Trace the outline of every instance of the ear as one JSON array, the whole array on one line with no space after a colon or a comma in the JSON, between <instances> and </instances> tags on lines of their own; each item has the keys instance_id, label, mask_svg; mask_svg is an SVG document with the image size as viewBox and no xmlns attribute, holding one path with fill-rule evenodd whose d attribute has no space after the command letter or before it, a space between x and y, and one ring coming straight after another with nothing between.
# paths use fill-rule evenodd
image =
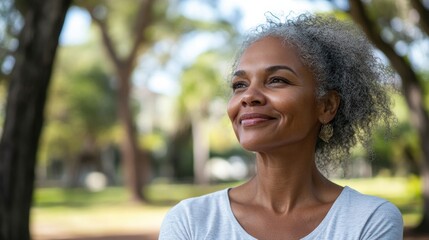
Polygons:
<instances>
[{"instance_id":1,"label":"ear","mask_svg":"<svg viewBox=\"0 0 429 240\"><path fill-rule=\"evenodd\" d=\"M322 124L326 124L330 122L335 116L340 104L340 97L337 91L333 90L329 91L323 96L319 99L319 120Z\"/></svg>"}]
</instances>

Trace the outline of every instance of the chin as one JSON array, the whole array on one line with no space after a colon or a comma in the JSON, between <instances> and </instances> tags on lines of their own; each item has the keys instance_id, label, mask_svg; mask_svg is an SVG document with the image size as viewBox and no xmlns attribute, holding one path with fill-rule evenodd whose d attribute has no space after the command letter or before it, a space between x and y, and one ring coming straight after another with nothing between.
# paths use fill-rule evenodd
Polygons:
<instances>
[{"instance_id":1,"label":"chin","mask_svg":"<svg viewBox=\"0 0 429 240\"><path fill-rule=\"evenodd\" d=\"M246 143L240 143L241 147L248 151L253 152L260 152L262 149L261 144L253 143L248 143L244 142Z\"/></svg>"}]
</instances>

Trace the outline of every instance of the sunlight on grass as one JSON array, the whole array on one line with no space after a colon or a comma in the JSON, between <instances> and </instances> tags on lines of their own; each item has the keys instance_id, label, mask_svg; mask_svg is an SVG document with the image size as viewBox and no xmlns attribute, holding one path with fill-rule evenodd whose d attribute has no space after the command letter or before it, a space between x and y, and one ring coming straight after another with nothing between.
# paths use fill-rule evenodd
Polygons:
<instances>
[{"instance_id":1,"label":"sunlight on grass","mask_svg":"<svg viewBox=\"0 0 429 240\"><path fill-rule=\"evenodd\" d=\"M32 212L32 227L35 239L48 239L53 236L93 236L109 234L136 234L157 232L164 216L169 207L158 207L124 204L120 205L104 206L94 206L89 208L79 209L68 207L56 207L50 210L35 208Z\"/></svg>"},{"instance_id":2,"label":"sunlight on grass","mask_svg":"<svg viewBox=\"0 0 429 240\"><path fill-rule=\"evenodd\" d=\"M201 186L189 184L153 184L147 187L146 191L145 191L152 204L159 205L170 205L175 204L184 199L188 198L202 195L238 185L238 183L228 183L224 184L220 184L204 186Z\"/></svg>"},{"instance_id":3,"label":"sunlight on grass","mask_svg":"<svg viewBox=\"0 0 429 240\"><path fill-rule=\"evenodd\" d=\"M409 193L408 180L407 178L385 178L377 177L379 178L363 179L345 179L333 180L338 184L344 186L348 186L366 194L374 195L386 198L394 198L400 196L405 194L403 193Z\"/></svg>"},{"instance_id":4,"label":"sunlight on grass","mask_svg":"<svg viewBox=\"0 0 429 240\"><path fill-rule=\"evenodd\" d=\"M59 205L60 206L68 205L69 206L75 206L79 207L88 206L94 204L111 204L125 202L129 199L129 194L124 188L120 187L111 187L99 192L91 192L84 189L49 188L36 189L34 198L36 207L48 206L50 207Z\"/></svg>"}]
</instances>

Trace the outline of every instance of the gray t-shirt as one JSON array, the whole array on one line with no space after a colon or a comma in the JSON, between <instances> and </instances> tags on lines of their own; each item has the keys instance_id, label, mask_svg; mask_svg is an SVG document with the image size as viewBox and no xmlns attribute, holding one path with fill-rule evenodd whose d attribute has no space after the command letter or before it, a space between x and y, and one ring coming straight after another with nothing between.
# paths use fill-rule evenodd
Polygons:
<instances>
[{"instance_id":1,"label":"gray t-shirt","mask_svg":"<svg viewBox=\"0 0 429 240\"><path fill-rule=\"evenodd\" d=\"M376 197L362 194L348 187L345 187L330 209L325 217L319 225L309 234L303 240L316 239L330 240L379 239L395 240L403 238L403 223L401 214L395 206L386 200ZM181 202L170 210L167 214L162 224L159 239L162 240L168 240L193 239L197 240L208 239L236 240L241 239L255 239L243 229L234 216L231 208L228 193L228 189L223 190L199 197L188 199Z\"/></svg>"}]
</instances>

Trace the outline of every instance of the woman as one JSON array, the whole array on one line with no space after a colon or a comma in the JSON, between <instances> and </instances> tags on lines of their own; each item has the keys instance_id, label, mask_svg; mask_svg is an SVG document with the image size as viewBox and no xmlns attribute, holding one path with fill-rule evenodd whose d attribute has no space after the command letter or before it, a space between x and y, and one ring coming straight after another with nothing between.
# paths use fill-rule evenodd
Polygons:
<instances>
[{"instance_id":1,"label":"woman","mask_svg":"<svg viewBox=\"0 0 429 240\"><path fill-rule=\"evenodd\" d=\"M161 228L160 239L382 239L402 239L402 217L397 208L386 200L361 194L348 187L342 187L325 178L321 171L327 171L328 165L338 165L348 153L350 148L369 134L372 126L381 120L387 121L390 117L389 102L383 84L391 76L373 55L373 49L361 32L351 25L328 17L301 15L295 19L280 23L271 21L255 30L245 42L234 66L231 83L233 93L229 102L227 112L238 140L245 149L256 153L257 174L241 186L182 201L168 213Z\"/></svg>"}]
</instances>

